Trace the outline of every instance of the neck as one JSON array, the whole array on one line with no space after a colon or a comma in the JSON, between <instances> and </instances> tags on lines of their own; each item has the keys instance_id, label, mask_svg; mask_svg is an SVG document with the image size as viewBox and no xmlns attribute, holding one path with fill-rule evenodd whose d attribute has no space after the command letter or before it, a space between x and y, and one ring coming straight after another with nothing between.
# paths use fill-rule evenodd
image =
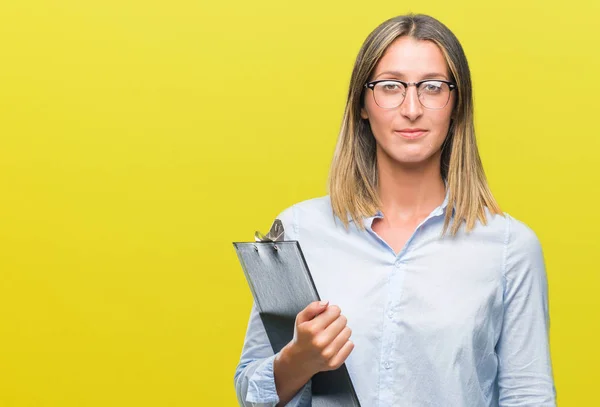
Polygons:
<instances>
[{"instance_id":1,"label":"neck","mask_svg":"<svg viewBox=\"0 0 600 407\"><path fill-rule=\"evenodd\" d=\"M399 163L378 151L378 191L382 206L381 210L389 221L405 221L428 216L432 210L441 205L445 197L445 184L440 173L441 151L425 162L414 164Z\"/></svg>"}]
</instances>

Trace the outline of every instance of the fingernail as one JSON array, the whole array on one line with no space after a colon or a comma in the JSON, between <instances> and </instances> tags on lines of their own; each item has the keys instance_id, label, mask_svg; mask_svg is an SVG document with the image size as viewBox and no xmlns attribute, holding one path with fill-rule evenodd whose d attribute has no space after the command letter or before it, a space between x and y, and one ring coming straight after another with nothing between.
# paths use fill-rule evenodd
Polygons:
<instances>
[{"instance_id":1,"label":"fingernail","mask_svg":"<svg viewBox=\"0 0 600 407\"><path fill-rule=\"evenodd\" d=\"M319 307L320 305L321 307L327 305L328 301L320 301L319 303Z\"/></svg>"}]
</instances>

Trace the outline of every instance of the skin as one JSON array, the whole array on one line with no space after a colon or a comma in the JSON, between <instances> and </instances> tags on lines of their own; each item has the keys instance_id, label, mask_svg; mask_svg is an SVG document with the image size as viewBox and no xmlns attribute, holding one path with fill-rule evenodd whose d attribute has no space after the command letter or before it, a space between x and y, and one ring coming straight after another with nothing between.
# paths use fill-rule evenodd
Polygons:
<instances>
[{"instance_id":1,"label":"skin","mask_svg":"<svg viewBox=\"0 0 600 407\"><path fill-rule=\"evenodd\" d=\"M276 406L283 406L287 404L304 384L308 382L313 375L321 371L335 370L341 366L354 348L354 344L349 339L352 333L350 328L346 326L347 322L346 317L341 314L341 309L335 305L330 305L326 302L313 302L296 316L294 339L282 349L275 357L273 365L276 388L280 401Z\"/></svg>"},{"instance_id":2,"label":"skin","mask_svg":"<svg viewBox=\"0 0 600 407\"><path fill-rule=\"evenodd\" d=\"M454 91L447 106L439 110L426 109L419 103L416 87L410 86L402 104L394 109L383 109L375 103L371 90L367 91L361 117L369 122L376 141L379 178L379 192L382 202L383 219L375 219L371 228L398 253L419 223L435 208L442 203L445 195L445 186L440 174L441 148L449 128L455 96ZM315 374L321 371L338 369L355 347L350 340L351 332L338 306L313 302L297 315L294 338L274 359L275 384L280 400L279 407L287 404L304 384ZM415 40L408 37L400 37L390 45L378 63L371 79L397 79L413 82L425 79L449 79L447 64L440 49L432 42ZM405 139L393 131L405 128L422 128L428 131L423 137L413 140Z\"/></svg>"},{"instance_id":3,"label":"skin","mask_svg":"<svg viewBox=\"0 0 600 407\"><path fill-rule=\"evenodd\" d=\"M443 109L436 110L424 108L419 101L416 87L410 86L403 102L399 107L392 109L383 109L376 104L371 89L365 93L364 106L361 110L361 118L369 121L377 145L376 152L378 164L379 181L378 190L382 203L383 219L375 219L371 228L398 254L418 225L422 221L438 206L443 202L445 194L445 186L440 174L441 148L449 128L455 102L456 92L451 92L451 97L448 103ZM418 40L408 37L400 37L390 45L376 66L371 80L384 79L396 79L413 82L425 79L441 79L450 80L447 64L441 51L434 42ZM393 131L406 128L422 128L428 131L425 135L415 140L405 139Z\"/></svg>"}]
</instances>

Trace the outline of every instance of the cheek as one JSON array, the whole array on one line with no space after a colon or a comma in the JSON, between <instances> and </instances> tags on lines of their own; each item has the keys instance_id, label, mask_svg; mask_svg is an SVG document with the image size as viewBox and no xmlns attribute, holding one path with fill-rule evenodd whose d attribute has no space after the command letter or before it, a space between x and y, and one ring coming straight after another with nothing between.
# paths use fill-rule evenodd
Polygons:
<instances>
[{"instance_id":1,"label":"cheek","mask_svg":"<svg viewBox=\"0 0 600 407\"><path fill-rule=\"evenodd\" d=\"M365 105L369 118L370 125L373 130L378 129L385 129L390 128L393 121L394 115L394 109L383 109L376 105L373 99L369 98L370 99L366 101Z\"/></svg>"},{"instance_id":2,"label":"cheek","mask_svg":"<svg viewBox=\"0 0 600 407\"><path fill-rule=\"evenodd\" d=\"M450 123L450 117L446 115L443 115L439 116L433 117L431 122L434 127L439 131L445 133Z\"/></svg>"},{"instance_id":3,"label":"cheek","mask_svg":"<svg viewBox=\"0 0 600 407\"><path fill-rule=\"evenodd\" d=\"M453 94L447 106L441 110L437 111L430 111L431 115L431 122L438 128L446 133L450 123L455 103L454 97L455 98L454 94Z\"/></svg>"},{"instance_id":4,"label":"cheek","mask_svg":"<svg viewBox=\"0 0 600 407\"><path fill-rule=\"evenodd\" d=\"M451 117L451 113L452 113L451 109L445 109L436 113L431 115L431 123L438 133L439 132L441 137L445 137L450 125Z\"/></svg>"}]
</instances>

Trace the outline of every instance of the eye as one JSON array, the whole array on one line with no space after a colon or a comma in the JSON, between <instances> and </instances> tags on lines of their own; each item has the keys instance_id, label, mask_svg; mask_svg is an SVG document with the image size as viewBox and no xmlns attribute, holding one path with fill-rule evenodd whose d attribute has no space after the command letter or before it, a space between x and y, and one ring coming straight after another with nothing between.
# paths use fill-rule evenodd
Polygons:
<instances>
[{"instance_id":1,"label":"eye","mask_svg":"<svg viewBox=\"0 0 600 407\"><path fill-rule=\"evenodd\" d=\"M431 81L429 82L424 82L421 86L421 91L426 93L433 94L441 92L445 83L437 81Z\"/></svg>"},{"instance_id":2,"label":"eye","mask_svg":"<svg viewBox=\"0 0 600 407\"><path fill-rule=\"evenodd\" d=\"M388 81L384 82L380 82L375 86L381 91L389 94L402 93L405 91L404 86L400 83L391 81Z\"/></svg>"}]
</instances>

